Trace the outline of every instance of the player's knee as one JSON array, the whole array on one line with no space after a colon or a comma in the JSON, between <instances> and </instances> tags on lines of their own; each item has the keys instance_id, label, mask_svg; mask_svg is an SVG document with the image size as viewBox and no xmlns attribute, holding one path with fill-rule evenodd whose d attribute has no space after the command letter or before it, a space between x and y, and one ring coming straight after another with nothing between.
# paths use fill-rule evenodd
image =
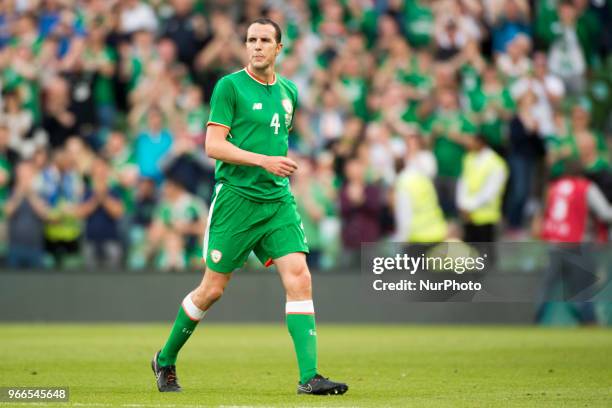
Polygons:
<instances>
[{"instance_id":1,"label":"player's knee","mask_svg":"<svg viewBox=\"0 0 612 408\"><path fill-rule=\"evenodd\" d=\"M221 298L224 292L224 288L222 287L216 286L214 287L209 287L205 292L205 296L210 303L214 303L215 302Z\"/></svg>"},{"instance_id":2,"label":"player's knee","mask_svg":"<svg viewBox=\"0 0 612 408\"><path fill-rule=\"evenodd\" d=\"M311 276L308 268L305 263L302 265L296 265L296 268L291 272L290 277L290 290L301 293L305 291L310 291L311 285Z\"/></svg>"},{"instance_id":3,"label":"player's knee","mask_svg":"<svg viewBox=\"0 0 612 408\"><path fill-rule=\"evenodd\" d=\"M224 292L224 288L220 286L200 286L193 292L192 299L196 306L206 309L212 304L221 298Z\"/></svg>"}]
</instances>

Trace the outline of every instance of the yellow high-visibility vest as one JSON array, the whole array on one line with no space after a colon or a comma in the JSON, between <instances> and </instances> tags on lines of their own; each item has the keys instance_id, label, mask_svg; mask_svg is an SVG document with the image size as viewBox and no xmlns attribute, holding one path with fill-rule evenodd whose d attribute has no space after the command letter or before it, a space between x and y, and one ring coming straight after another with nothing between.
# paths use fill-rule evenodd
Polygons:
<instances>
[{"instance_id":1,"label":"yellow high-visibility vest","mask_svg":"<svg viewBox=\"0 0 612 408\"><path fill-rule=\"evenodd\" d=\"M478 164L476 152L470 152L464 157L463 177L468 196L471 197L477 194L484 186L488 177L492 174L500 170L504 172L505 178L507 178L508 170L505 161L495 152L491 151L484 161ZM476 225L493 224L498 222L501 218L502 197L504 192L504 188L500 188L493 199L483 205L470 213L471 222Z\"/></svg>"},{"instance_id":2,"label":"yellow high-visibility vest","mask_svg":"<svg viewBox=\"0 0 612 408\"><path fill-rule=\"evenodd\" d=\"M432 181L426 176L416 172L410 172L410 173L402 175L398 181L396 194L408 194L411 206L411 222L409 236L405 238L407 242L418 243L435 243L444 241L447 235L447 225L438 202L438 198Z\"/></svg>"}]
</instances>

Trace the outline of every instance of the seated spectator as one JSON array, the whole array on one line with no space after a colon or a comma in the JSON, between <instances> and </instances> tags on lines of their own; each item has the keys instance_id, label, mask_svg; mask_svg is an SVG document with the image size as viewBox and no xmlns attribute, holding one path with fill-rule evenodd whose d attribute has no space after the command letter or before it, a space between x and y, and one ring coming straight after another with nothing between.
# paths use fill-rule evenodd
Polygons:
<instances>
[{"instance_id":1,"label":"seated spectator","mask_svg":"<svg viewBox=\"0 0 612 408\"><path fill-rule=\"evenodd\" d=\"M195 194L202 191L212 191L214 183L214 169L211 165L210 160L206 155L203 148L192 138L187 129L183 128L176 131L176 137L170 150L166 156L160 161L160 165L163 171L166 176L180 181L190 193Z\"/></svg>"},{"instance_id":2,"label":"seated spectator","mask_svg":"<svg viewBox=\"0 0 612 408\"><path fill-rule=\"evenodd\" d=\"M128 235L128 252L127 262L130 269L140 269L145 267L147 263L147 232L151 225L157 204L157 194L155 182L150 179L140 179L135 186L134 199L134 209Z\"/></svg>"},{"instance_id":3,"label":"seated spectator","mask_svg":"<svg viewBox=\"0 0 612 408\"><path fill-rule=\"evenodd\" d=\"M82 229L81 223L74 213L74 207L82 201L84 188L82 175L76 169L75 160L69 155L65 149L58 149L54 153L52 162L42 170L40 183L41 193L47 203L51 208L52 217L45 223L45 245L47 250L53 257L55 267L60 268L67 265L65 263L76 261L80 246L79 240L81 235Z\"/></svg>"},{"instance_id":4,"label":"seated spectator","mask_svg":"<svg viewBox=\"0 0 612 408\"><path fill-rule=\"evenodd\" d=\"M51 147L55 149L63 146L66 140L71 136L76 134L77 117L70 109L70 91L68 82L60 77L56 77L48 81L45 87L45 96L43 100L43 111L42 126L48 135L48 141Z\"/></svg>"},{"instance_id":5,"label":"seated spectator","mask_svg":"<svg viewBox=\"0 0 612 408\"><path fill-rule=\"evenodd\" d=\"M33 125L33 116L31 112L21 107L21 101L18 93L6 93L3 98L4 108L0 114L0 126L6 126L9 132L9 144L11 148L23 155L34 149L27 144L32 144L32 141L26 139Z\"/></svg>"},{"instance_id":6,"label":"seated spectator","mask_svg":"<svg viewBox=\"0 0 612 408\"><path fill-rule=\"evenodd\" d=\"M493 51L496 53L505 53L509 44L520 34L527 34L529 31L529 19L530 11L528 2L525 0L492 0L494 1L483 2L487 5L493 5L491 12L492 22L492 27Z\"/></svg>"},{"instance_id":7,"label":"seated spectator","mask_svg":"<svg viewBox=\"0 0 612 408\"><path fill-rule=\"evenodd\" d=\"M562 0L558 6L559 14L559 34L552 44L549 53L549 65L551 72L560 77L563 81L569 95L578 95L584 91L585 85L585 80L584 75L587 68L587 63L583 49L579 41L577 23L578 16L576 8L571 0Z\"/></svg>"},{"instance_id":8,"label":"seated spectator","mask_svg":"<svg viewBox=\"0 0 612 408\"><path fill-rule=\"evenodd\" d=\"M499 70L506 78L510 83L521 77L528 75L531 69L531 61L529 58L529 54L531 47L531 40L525 35L521 34L516 36L508 46L507 48L507 52L498 56L496 63Z\"/></svg>"},{"instance_id":9,"label":"seated spectator","mask_svg":"<svg viewBox=\"0 0 612 408\"><path fill-rule=\"evenodd\" d=\"M117 190L110 187L110 167L102 158L98 158L94 161L91 171L91 185L86 189L82 203L77 206L75 210L76 216L85 221L83 252L86 265L91 268L104 267L115 268L119 266L122 258L122 248L119 231L119 220L125 211Z\"/></svg>"},{"instance_id":10,"label":"seated spectator","mask_svg":"<svg viewBox=\"0 0 612 408\"><path fill-rule=\"evenodd\" d=\"M51 217L51 209L37 192L35 188L36 169L31 162L23 161L18 164L16 171L16 181L13 192L4 209L8 220L8 250L7 265L11 268L43 268L44 252L44 222Z\"/></svg>"},{"instance_id":11,"label":"seated spectator","mask_svg":"<svg viewBox=\"0 0 612 408\"><path fill-rule=\"evenodd\" d=\"M141 176L155 180L156 183L161 183L163 176L160 165L161 160L169 153L173 143L172 135L168 129L164 127L162 113L158 108L151 108L148 113L147 123L147 127L140 132L137 137L135 143L135 149L136 161L138 165Z\"/></svg>"},{"instance_id":12,"label":"seated spectator","mask_svg":"<svg viewBox=\"0 0 612 408\"><path fill-rule=\"evenodd\" d=\"M207 209L205 204L200 199L190 194L178 181L168 178L163 185L163 195L161 201L157 207L149 232L149 254L157 253L156 265L165 270L179 270L191 265L201 259L201 244L206 225Z\"/></svg>"},{"instance_id":13,"label":"seated spectator","mask_svg":"<svg viewBox=\"0 0 612 408\"><path fill-rule=\"evenodd\" d=\"M135 196L138 183L139 174L139 170L134 153L131 147L127 142L125 134L121 131L115 130L109 134L102 153L103 157L107 160L110 166L111 178L111 183L113 187L117 188L120 193L126 214L130 215L134 212L135 206Z\"/></svg>"}]
</instances>

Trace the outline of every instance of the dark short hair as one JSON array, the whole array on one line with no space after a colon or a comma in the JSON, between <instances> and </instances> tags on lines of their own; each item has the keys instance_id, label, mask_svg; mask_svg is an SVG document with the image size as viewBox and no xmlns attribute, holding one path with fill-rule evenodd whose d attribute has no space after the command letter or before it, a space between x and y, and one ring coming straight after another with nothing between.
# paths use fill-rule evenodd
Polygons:
<instances>
[{"instance_id":1,"label":"dark short hair","mask_svg":"<svg viewBox=\"0 0 612 408\"><path fill-rule=\"evenodd\" d=\"M272 25L274 27L275 33L275 39L277 43L281 43L282 38L282 34L280 26L274 21L270 19L265 17L261 17L253 21L249 24L249 27L254 24L268 25Z\"/></svg>"}]
</instances>

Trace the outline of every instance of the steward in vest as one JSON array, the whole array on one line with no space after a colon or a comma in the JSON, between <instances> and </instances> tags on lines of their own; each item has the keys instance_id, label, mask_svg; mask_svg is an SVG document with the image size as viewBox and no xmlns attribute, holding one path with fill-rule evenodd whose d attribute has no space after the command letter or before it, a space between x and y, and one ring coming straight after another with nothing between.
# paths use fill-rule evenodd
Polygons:
<instances>
[{"instance_id":1,"label":"steward in vest","mask_svg":"<svg viewBox=\"0 0 612 408\"><path fill-rule=\"evenodd\" d=\"M502 214L502 198L508 176L508 170L505 161L493 150L487 145L484 138L480 135L469 140L469 151L464 158L462 173L458 183L457 204L462 213L464 220L464 242L494 242L496 237L496 226L500 222Z\"/></svg>"},{"instance_id":2,"label":"steward in vest","mask_svg":"<svg viewBox=\"0 0 612 408\"><path fill-rule=\"evenodd\" d=\"M405 168L398 176L395 186L395 216L397 227L396 240L402 242L416 243L420 244L437 243L444 241L447 235L447 227L442 210L440 206L434 185L431 179L436 174L436 163L433 154L429 151L421 149L421 137L417 134L407 137L408 152Z\"/></svg>"}]
</instances>

